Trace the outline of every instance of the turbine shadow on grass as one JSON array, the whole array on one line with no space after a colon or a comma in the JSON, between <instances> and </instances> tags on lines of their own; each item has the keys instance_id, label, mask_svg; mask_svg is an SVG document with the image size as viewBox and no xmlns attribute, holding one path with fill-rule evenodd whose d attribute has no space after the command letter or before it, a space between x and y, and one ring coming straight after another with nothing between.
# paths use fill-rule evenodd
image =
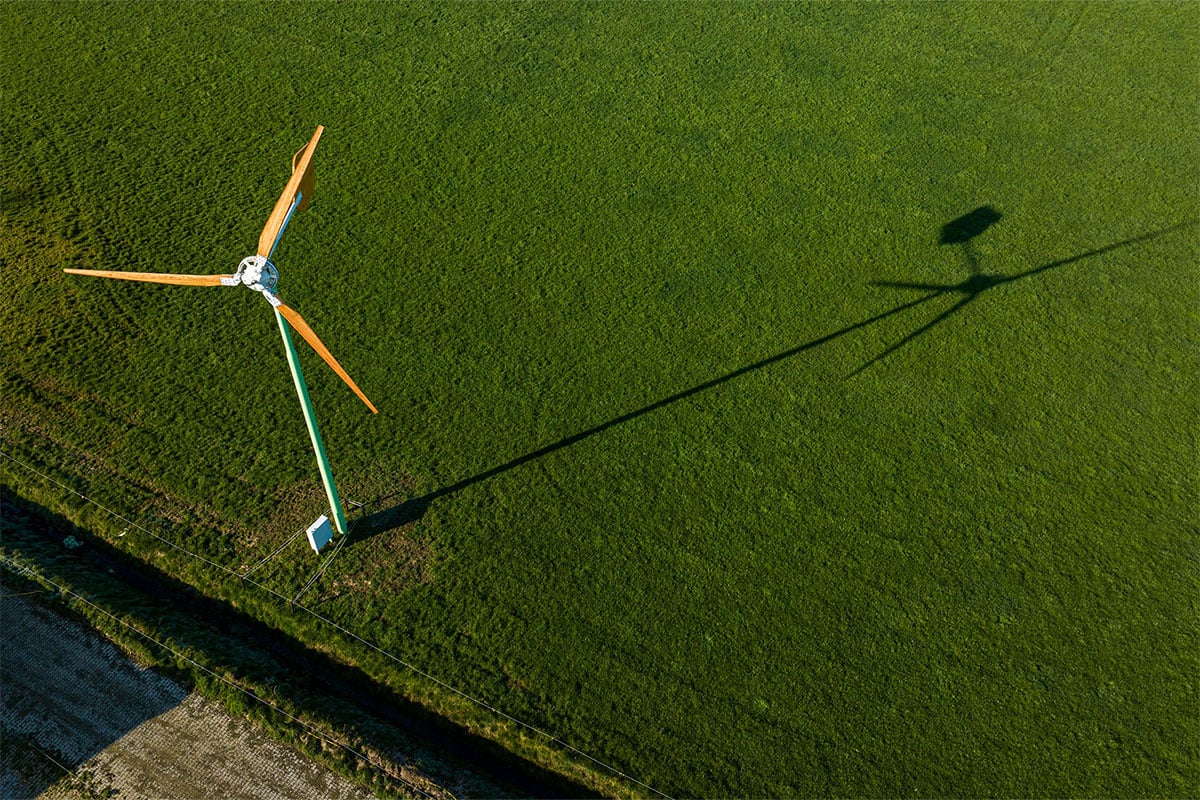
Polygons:
<instances>
[{"instance_id":1,"label":"turbine shadow on grass","mask_svg":"<svg viewBox=\"0 0 1200 800\"><path fill-rule=\"evenodd\" d=\"M684 390L481 472L420 496L403 500L364 516L352 535L352 543L420 520L433 501L507 472L645 415L733 380L829 343L845 335L945 295L960 295L958 302L904 337L847 375L850 379L892 354L961 310L989 289L1017 281L1197 224L1197 220L1189 220L1038 266L1013 275L978 272L978 258L970 247L970 241L1000 219L1000 214L989 206L983 206L943 226L940 242L944 244L961 244L971 275L957 284L879 281L872 286L923 291L923 295L868 318ZM393 493L368 502L367 508L380 508L399 496Z\"/></svg>"},{"instance_id":2,"label":"turbine shadow on grass","mask_svg":"<svg viewBox=\"0 0 1200 800\"><path fill-rule=\"evenodd\" d=\"M929 299L949 294L962 296L956 304L910 333L852 372L847 377L854 377L963 309L987 290L1023 279L1088 258L1163 235L1172 231L1197 224L1195 220L1188 220L1177 224L1052 262L1012 275L981 273L978 269L978 259L970 245L970 239L984 228L961 238L948 238L947 233L955 223L949 223L942 231L942 243L958 243L962 245L966 261L971 273L968 278L956 284L940 284L882 281L870 284L881 287L917 290L928 292L922 299ZM1000 218L999 213L986 206L960 219L966 219L986 210L995 214L988 218L985 228Z\"/></svg>"}]
</instances>

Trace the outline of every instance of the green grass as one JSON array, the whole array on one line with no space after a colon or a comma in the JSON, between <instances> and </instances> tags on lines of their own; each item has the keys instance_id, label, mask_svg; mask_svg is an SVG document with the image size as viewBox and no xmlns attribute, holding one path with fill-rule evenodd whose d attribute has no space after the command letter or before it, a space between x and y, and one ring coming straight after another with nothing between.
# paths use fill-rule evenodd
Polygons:
<instances>
[{"instance_id":1,"label":"green grass","mask_svg":"<svg viewBox=\"0 0 1200 800\"><path fill-rule=\"evenodd\" d=\"M315 469L271 314L249 293L67 279L60 266L227 273L252 249L297 148L323 123L314 204L293 221L276 254L282 296L305 316L382 412L374 418L309 351L301 354L342 494L401 503L415 521L348 546L318 588L319 609L433 674L673 795L1188 795L1200 784L1197 666L1198 201L1200 40L1192 4L146 4L0 5L2 114L3 447L231 567L252 563L322 510ZM937 244L943 224L987 204L1002 218L971 242L982 273L1026 278L996 284L860 373L857 369L954 307L952 292L853 328L923 294L872 283L959 284L970 276L963 246ZM119 543L203 587L214 578L134 536ZM266 580L294 588L313 563L296 548Z\"/></svg>"}]
</instances>

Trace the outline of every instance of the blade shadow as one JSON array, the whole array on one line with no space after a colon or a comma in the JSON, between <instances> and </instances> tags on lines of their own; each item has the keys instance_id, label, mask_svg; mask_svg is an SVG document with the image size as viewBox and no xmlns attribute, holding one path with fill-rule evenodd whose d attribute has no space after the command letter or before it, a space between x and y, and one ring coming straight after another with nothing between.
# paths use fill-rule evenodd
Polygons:
<instances>
[{"instance_id":1,"label":"blade shadow","mask_svg":"<svg viewBox=\"0 0 1200 800\"><path fill-rule=\"evenodd\" d=\"M853 378L871 366L885 358L959 311L979 295L973 294L965 297L929 322L909 334L883 351L875 357L848 374L846 378ZM930 296L939 296L942 292Z\"/></svg>"},{"instance_id":2,"label":"blade shadow","mask_svg":"<svg viewBox=\"0 0 1200 800\"><path fill-rule=\"evenodd\" d=\"M794 357L939 297L951 294L963 295L958 302L904 337L846 376L852 378L891 355L960 311L989 289L1020 280L1197 224L1194 219L1041 265L1013 275L975 273L959 284L943 284L879 281L869 285L923 291L924 295L825 335L734 370L614 418L471 476L416 497L396 501L401 494L394 493L371 500L366 507L378 510L364 515L351 536L351 543L413 523L420 519L433 501L510 471L593 437L613 428L746 375Z\"/></svg>"},{"instance_id":3,"label":"blade shadow","mask_svg":"<svg viewBox=\"0 0 1200 800\"><path fill-rule=\"evenodd\" d=\"M1197 225L1197 220L1186 220L1174 225L1126 239L1065 258L1054 261L1011 275L978 272L977 267L978 262L972 251L968 251L968 261L972 274L958 284L937 284L891 281L871 282L871 286L926 291L935 296L946 294L962 294L962 299L949 309L887 348L877 356L848 374L847 378L855 377L876 363L900 349L958 312L989 289L1021 280L1070 264L1144 241L1187 227ZM968 239L961 242L965 250L971 244Z\"/></svg>"}]
</instances>

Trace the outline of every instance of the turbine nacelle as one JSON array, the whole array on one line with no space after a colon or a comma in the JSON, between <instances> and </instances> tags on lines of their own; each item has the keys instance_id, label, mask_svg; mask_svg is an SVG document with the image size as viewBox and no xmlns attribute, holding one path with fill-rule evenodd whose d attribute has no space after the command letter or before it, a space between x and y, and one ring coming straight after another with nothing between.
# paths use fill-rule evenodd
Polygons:
<instances>
[{"instance_id":1,"label":"turbine nacelle","mask_svg":"<svg viewBox=\"0 0 1200 800\"><path fill-rule=\"evenodd\" d=\"M253 290L267 294L273 293L278 281L278 272L274 264L265 257L257 254L246 258L241 261L235 274L221 280L222 285L233 286L241 284Z\"/></svg>"}]
</instances>

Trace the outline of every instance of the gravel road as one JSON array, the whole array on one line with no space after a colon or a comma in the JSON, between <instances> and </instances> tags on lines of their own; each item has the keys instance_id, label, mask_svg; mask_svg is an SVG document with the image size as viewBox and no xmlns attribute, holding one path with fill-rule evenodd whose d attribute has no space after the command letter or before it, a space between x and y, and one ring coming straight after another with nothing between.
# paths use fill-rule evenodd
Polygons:
<instances>
[{"instance_id":1,"label":"gravel road","mask_svg":"<svg viewBox=\"0 0 1200 800\"><path fill-rule=\"evenodd\" d=\"M248 721L231 716L221 706L185 689L151 669L142 669L99 635L42 607L13 596L0 597L0 798L106 796L114 790L120 798L343 798L368 798L372 795L256 730Z\"/></svg>"}]
</instances>

